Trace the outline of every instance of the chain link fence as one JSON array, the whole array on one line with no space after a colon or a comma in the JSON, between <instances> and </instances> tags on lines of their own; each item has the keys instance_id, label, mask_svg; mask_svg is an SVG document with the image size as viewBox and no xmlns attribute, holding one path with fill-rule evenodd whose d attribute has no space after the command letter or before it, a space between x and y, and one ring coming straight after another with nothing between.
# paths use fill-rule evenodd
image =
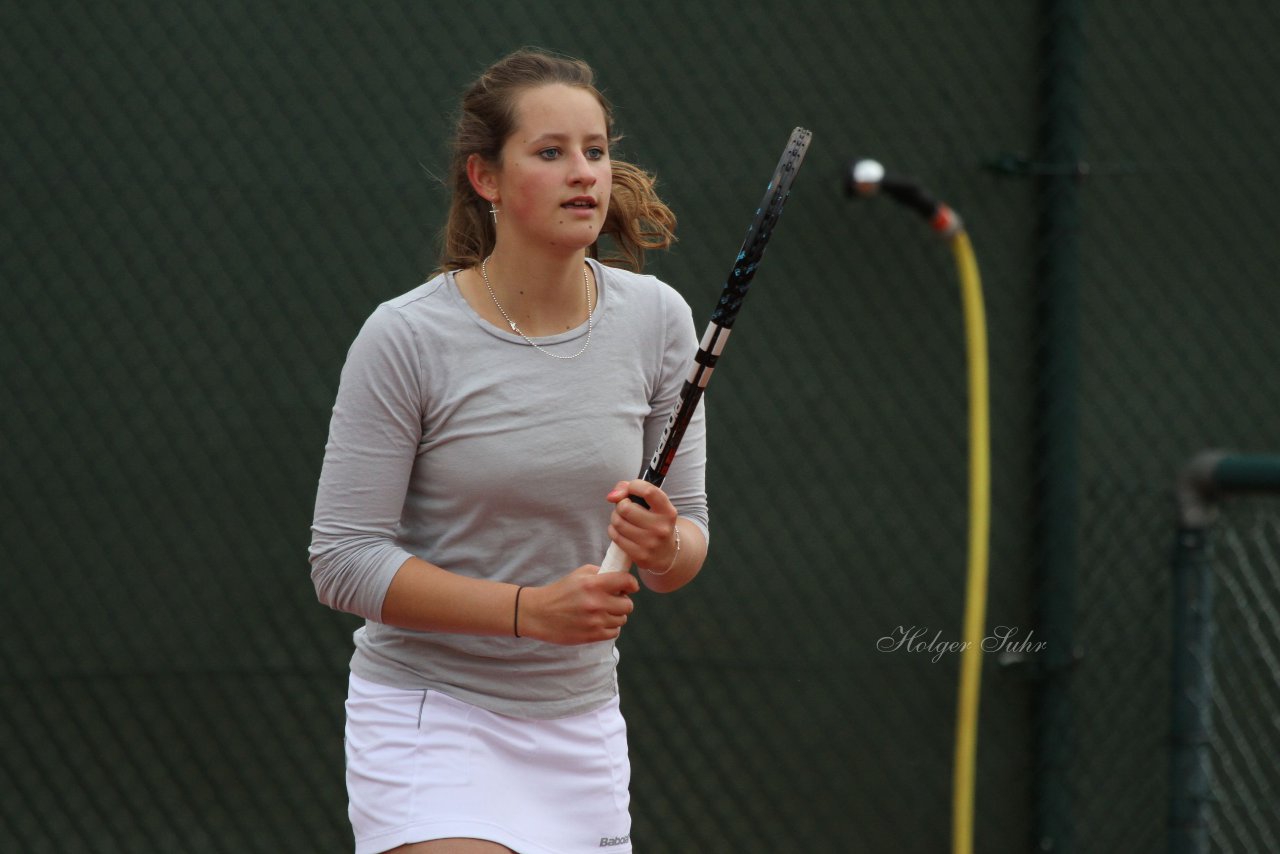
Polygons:
<instances>
[{"instance_id":1,"label":"chain link fence","mask_svg":"<svg viewBox=\"0 0 1280 854\"><path fill-rule=\"evenodd\" d=\"M978 850L1042 850L1053 825L1053 851L1158 850L1164 843L1168 746L1169 482L1186 455L1199 447L1273 448L1280 406L1268 390L1280 353L1271 203L1280 173L1267 151L1280 10L1260 0L1215 7L1177 2L1161 16L1120 3L733 3L530 3L62 2L1 5L0 327L0 851L349 851L342 776L342 702L354 620L316 605L304 561L312 502L337 378L348 344L372 307L426 279L444 210L445 138L458 92L482 67L519 44L537 44L589 59L618 108L623 156L653 170L680 220L680 243L651 266L706 316L789 129L810 126L816 139L710 397L713 553L699 582L674 597L644 596L621 644L622 694L632 742L634 837L639 851L939 851L948 844L956 657L876 649L878 639L915 629L957 640L963 607L966 501L964 346L957 284L946 248L902 210L843 197L841 171L857 155L916 177L966 219L988 292L994 449L994 519L988 624L1033 632L1043 623L1038 549L1046 433L1041 411L1044 326L1046 176L1081 165L1046 162L1045 40L1064 25L1081 32L1074 80L1087 177L1077 183L1076 516L1074 593L1060 599L1073 629L1065 679L1070 765L1045 769L1034 756L1045 717L1040 663L986 662L979 747ZM1046 780L1069 794L1048 800Z\"/></svg>"},{"instance_id":2,"label":"chain link fence","mask_svg":"<svg viewBox=\"0 0 1280 854\"><path fill-rule=\"evenodd\" d=\"M1177 534L1171 562L1174 578L1171 712L1170 847L1171 854L1208 854L1212 852L1261 852L1274 850L1280 833L1280 817L1275 808L1278 778L1274 758L1280 746L1280 647L1276 630L1280 625L1280 508L1280 455L1232 455L1208 450L1191 459L1179 477Z\"/></svg>"},{"instance_id":3,"label":"chain link fence","mask_svg":"<svg viewBox=\"0 0 1280 854\"><path fill-rule=\"evenodd\" d=\"M1206 446L1263 452L1275 449L1280 416L1263 367L1280 357L1280 339L1273 332L1280 305L1273 268L1280 257L1262 211L1280 175L1262 162L1268 81L1280 78L1280 61L1263 45L1280 31L1280 9L1265 3L1242 3L1216 10L1185 3L1149 15L1130 5L1093 3L1085 13L1084 116L1090 172L1084 186L1080 263L1084 287L1080 304L1080 550L1074 639L1079 657L1072 676L1076 760L1069 772L1074 851L1166 850L1169 758L1170 542L1173 480L1191 454ZM1258 692L1270 678L1261 670L1249 677Z\"/></svg>"},{"instance_id":4,"label":"chain link fence","mask_svg":"<svg viewBox=\"0 0 1280 854\"><path fill-rule=\"evenodd\" d=\"M1213 745L1214 781L1211 832L1213 850L1225 852L1265 852L1280 849L1280 777L1275 759L1280 753L1280 514L1274 500L1231 509L1220 536L1217 597L1215 605L1215 689L1213 703L1216 737Z\"/></svg>"}]
</instances>

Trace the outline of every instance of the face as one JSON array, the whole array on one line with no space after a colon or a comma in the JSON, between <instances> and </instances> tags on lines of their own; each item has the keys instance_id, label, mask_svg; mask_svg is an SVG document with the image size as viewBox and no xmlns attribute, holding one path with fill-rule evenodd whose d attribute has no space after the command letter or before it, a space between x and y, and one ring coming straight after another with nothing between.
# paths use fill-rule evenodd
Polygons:
<instances>
[{"instance_id":1,"label":"face","mask_svg":"<svg viewBox=\"0 0 1280 854\"><path fill-rule=\"evenodd\" d=\"M535 246L576 253L596 241L608 210L611 180L606 121L603 109L591 91L554 83L521 92L516 108L516 128L503 147L498 168L481 170L488 197L497 199L499 241L506 237Z\"/></svg>"}]
</instances>

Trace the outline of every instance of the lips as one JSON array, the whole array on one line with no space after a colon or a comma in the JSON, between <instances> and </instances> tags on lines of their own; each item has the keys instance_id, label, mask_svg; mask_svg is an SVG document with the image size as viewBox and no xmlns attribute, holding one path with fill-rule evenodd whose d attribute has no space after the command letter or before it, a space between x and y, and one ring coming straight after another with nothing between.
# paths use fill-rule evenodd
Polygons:
<instances>
[{"instance_id":1,"label":"lips","mask_svg":"<svg viewBox=\"0 0 1280 854\"><path fill-rule=\"evenodd\" d=\"M569 200L560 206L563 208L578 210L587 210L597 208L597 203L594 198L587 196L580 196Z\"/></svg>"}]
</instances>

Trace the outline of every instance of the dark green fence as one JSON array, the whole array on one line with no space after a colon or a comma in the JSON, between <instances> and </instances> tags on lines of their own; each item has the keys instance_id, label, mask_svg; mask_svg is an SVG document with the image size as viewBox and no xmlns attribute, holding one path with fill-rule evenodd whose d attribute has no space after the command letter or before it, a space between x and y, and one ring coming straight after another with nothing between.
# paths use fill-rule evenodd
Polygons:
<instances>
[{"instance_id":1,"label":"dark green fence","mask_svg":"<svg viewBox=\"0 0 1280 854\"><path fill-rule=\"evenodd\" d=\"M337 375L352 335L375 305L426 278L443 212L444 137L458 90L484 65L519 44L538 44L588 58L618 107L625 156L655 171L680 220L680 244L652 266L704 314L709 308L788 130L810 126L816 139L711 396L713 552L703 578L676 597L645 596L622 644L623 699L633 741L635 836L640 851L938 851L947 847L957 660L876 648L878 640L915 627L954 641L961 629L966 507L964 354L959 299L948 251L901 211L845 199L840 174L851 156L871 156L918 178L965 216L987 287L995 438L990 624L1050 638L1046 658L984 667L977 822L979 851L1150 851L1164 846L1169 754L1168 481L1187 454L1201 446L1273 447L1279 422L1275 207L1280 165L1271 155L1280 7L1264 0L1229 4L971 3L541 3L63 2L0 5L0 439L0 851L347 851L340 730L352 620L316 605L304 561L312 502Z\"/></svg>"}]
</instances>

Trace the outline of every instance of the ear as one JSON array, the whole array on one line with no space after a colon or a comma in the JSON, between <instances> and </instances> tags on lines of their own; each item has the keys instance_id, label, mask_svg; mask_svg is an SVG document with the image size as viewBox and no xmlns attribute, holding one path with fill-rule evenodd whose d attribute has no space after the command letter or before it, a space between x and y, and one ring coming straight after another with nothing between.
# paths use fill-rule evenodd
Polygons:
<instances>
[{"instance_id":1,"label":"ear","mask_svg":"<svg viewBox=\"0 0 1280 854\"><path fill-rule=\"evenodd\" d=\"M499 202L498 191L497 170L486 160L478 154L473 153L468 157L466 165L468 178L475 192L482 198L492 203Z\"/></svg>"}]
</instances>

